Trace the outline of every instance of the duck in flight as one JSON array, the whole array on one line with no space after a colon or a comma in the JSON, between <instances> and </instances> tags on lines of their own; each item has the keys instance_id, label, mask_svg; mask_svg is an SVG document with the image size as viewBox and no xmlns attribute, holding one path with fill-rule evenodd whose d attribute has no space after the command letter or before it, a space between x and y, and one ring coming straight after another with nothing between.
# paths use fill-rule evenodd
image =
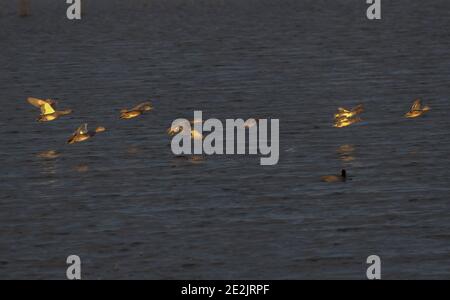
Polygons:
<instances>
[{"instance_id":1,"label":"duck in flight","mask_svg":"<svg viewBox=\"0 0 450 300\"><path fill-rule=\"evenodd\" d=\"M88 124L86 123L82 125L74 132L74 133L67 142L68 144L72 144L85 141L91 138L97 134L98 133L106 131L106 128L102 127L98 127L93 131L89 131L88 128Z\"/></svg>"},{"instance_id":2,"label":"duck in flight","mask_svg":"<svg viewBox=\"0 0 450 300\"><path fill-rule=\"evenodd\" d=\"M413 104L409 112L408 111L405 115L406 118L414 118L422 116L422 115L430 110L430 107L428 106L422 106L421 100L417 99Z\"/></svg>"},{"instance_id":3,"label":"duck in flight","mask_svg":"<svg viewBox=\"0 0 450 300\"><path fill-rule=\"evenodd\" d=\"M321 177L321 181L329 183L341 182L345 182L347 180L347 176L346 171L344 168L341 172L341 175L331 175L323 176Z\"/></svg>"},{"instance_id":4,"label":"duck in flight","mask_svg":"<svg viewBox=\"0 0 450 300\"><path fill-rule=\"evenodd\" d=\"M141 115L145 112L150 111L153 109L152 104L148 102L144 102L129 110L127 109L122 109L121 112L120 118L123 119L130 119L135 118Z\"/></svg>"},{"instance_id":5,"label":"duck in flight","mask_svg":"<svg viewBox=\"0 0 450 300\"><path fill-rule=\"evenodd\" d=\"M364 112L364 108L362 104L361 104L349 110L342 107L338 108L338 112L334 115L334 127L339 128L341 128L349 126L362 121L363 120L357 116L363 112Z\"/></svg>"},{"instance_id":6,"label":"duck in flight","mask_svg":"<svg viewBox=\"0 0 450 300\"><path fill-rule=\"evenodd\" d=\"M37 98L30 97L27 99L30 104L38 108L40 108L41 112L41 114L39 118L38 119L39 122L47 122L55 120L61 116L67 115L72 113L72 110L69 109L60 111L56 111L55 109L56 101L50 99L46 100L39 99Z\"/></svg>"}]
</instances>

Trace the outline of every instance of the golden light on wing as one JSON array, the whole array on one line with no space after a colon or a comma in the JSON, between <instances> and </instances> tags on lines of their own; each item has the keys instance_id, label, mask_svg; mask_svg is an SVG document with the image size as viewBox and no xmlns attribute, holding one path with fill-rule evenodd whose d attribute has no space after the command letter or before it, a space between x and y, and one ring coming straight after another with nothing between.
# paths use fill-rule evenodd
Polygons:
<instances>
[{"instance_id":1,"label":"golden light on wing","mask_svg":"<svg viewBox=\"0 0 450 300\"><path fill-rule=\"evenodd\" d=\"M358 116L360 114L365 111L364 110L364 105L360 104L350 110L347 109L339 106L338 111L334 116L334 124L333 126L337 128L343 128L362 121Z\"/></svg>"},{"instance_id":2,"label":"golden light on wing","mask_svg":"<svg viewBox=\"0 0 450 300\"><path fill-rule=\"evenodd\" d=\"M137 111L141 110L148 111L152 109L153 109L152 104L149 102L146 102L142 103L133 108L132 110L139 110Z\"/></svg>"},{"instance_id":3,"label":"golden light on wing","mask_svg":"<svg viewBox=\"0 0 450 300\"><path fill-rule=\"evenodd\" d=\"M32 97L28 97L30 98L27 98L27 101L32 105L38 108L39 108L45 104L47 103L47 101L40 99Z\"/></svg>"},{"instance_id":4,"label":"golden light on wing","mask_svg":"<svg viewBox=\"0 0 450 300\"><path fill-rule=\"evenodd\" d=\"M47 115L55 113L55 111L51 105L49 103L45 102L44 105L40 106L42 115Z\"/></svg>"},{"instance_id":5,"label":"golden light on wing","mask_svg":"<svg viewBox=\"0 0 450 300\"><path fill-rule=\"evenodd\" d=\"M337 109L339 110L338 111L334 116L335 119L344 118L348 118L352 116L353 115L351 111L341 107Z\"/></svg>"},{"instance_id":6,"label":"golden light on wing","mask_svg":"<svg viewBox=\"0 0 450 300\"><path fill-rule=\"evenodd\" d=\"M417 99L419 100L415 100L412 106L411 111L417 111L421 110L421 100Z\"/></svg>"},{"instance_id":7,"label":"golden light on wing","mask_svg":"<svg viewBox=\"0 0 450 300\"><path fill-rule=\"evenodd\" d=\"M364 112L364 108L362 104L361 104L350 110L340 107L338 108L338 112L334 115L335 119L342 118L350 118L354 117L359 114L363 112Z\"/></svg>"},{"instance_id":8,"label":"golden light on wing","mask_svg":"<svg viewBox=\"0 0 450 300\"><path fill-rule=\"evenodd\" d=\"M339 107L338 109L338 113L348 113L351 111L344 108L340 107Z\"/></svg>"},{"instance_id":9,"label":"golden light on wing","mask_svg":"<svg viewBox=\"0 0 450 300\"><path fill-rule=\"evenodd\" d=\"M75 133L76 135L80 135L87 134L88 132L87 123L82 124L80 127L79 127Z\"/></svg>"}]
</instances>

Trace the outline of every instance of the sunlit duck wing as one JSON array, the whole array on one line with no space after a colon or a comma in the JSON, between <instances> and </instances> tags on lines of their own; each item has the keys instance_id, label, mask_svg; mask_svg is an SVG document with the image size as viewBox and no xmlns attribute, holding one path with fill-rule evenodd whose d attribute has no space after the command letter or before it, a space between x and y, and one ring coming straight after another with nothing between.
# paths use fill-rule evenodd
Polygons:
<instances>
[{"instance_id":1,"label":"sunlit duck wing","mask_svg":"<svg viewBox=\"0 0 450 300\"><path fill-rule=\"evenodd\" d=\"M414 101L414 102L411 108L411 111L418 111L422 110L421 100L417 99L419 100Z\"/></svg>"},{"instance_id":2,"label":"sunlit duck wing","mask_svg":"<svg viewBox=\"0 0 450 300\"><path fill-rule=\"evenodd\" d=\"M151 103L149 102L145 102L143 103L142 103L131 109L131 111L147 111L152 109L153 108Z\"/></svg>"},{"instance_id":3,"label":"sunlit duck wing","mask_svg":"<svg viewBox=\"0 0 450 300\"><path fill-rule=\"evenodd\" d=\"M28 97L27 100L30 104L38 108L39 108L46 103L53 105L57 103L57 101L50 99L45 100L37 98L32 97Z\"/></svg>"},{"instance_id":4,"label":"sunlit duck wing","mask_svg":"<svg viewBox=\"0 0 450 300\"><path fill-rule=\"evenodd\" d=\"M344 108L340 107L338 109L338 113L341 114L346 113L350 113L350 111Z\"/></svg>"},{"instance_id":5,"label":"sunlit duck wing","mask_svg":"<svg viewBox=\"0 0 450 300\"><path fill-rule=\"evenodd\" d=\"M26 99L28 100L27 101L32 105L38 108L39 108L45 104L49 102L46 101L41 99L30 97Z\"/></svg>"},{"instance_id":6,"label":"sunlit duck wing","mask_svg":"<svg viewBox=\"0 0 450 300\"><path fill-rule=\"evenodd\" d=\"M348 117L351 113L350 111L344 108L340 107L339 106L338 111L334 116L336 119L342 117Z\"/></svg>"},{"instance_id":7,"label":"sunlit duck wing","mask_svg":"<svg viewBox=\"0 0 450 300\"><path fill-rule=\"evenodd\" d=\"M88 134L88 130L87 123L84 123L75 131L69 139L68 142L70 144L74 143L80 140L80 139L84 139L82 140L89 138Z\"/></svg>"},{"instance_id":8,"label":"sunlit duck wing","mask_svg":"<svg viewBox=\"0 0 450 300\"><path fill-rule=\"evenodd\" d=\"M83 124L78 128L74 134L75 135L84 135L88 133L88 125L89 124L85 123Z\"/></svg>"},{"instance_id":9,"label":"sunlit duck wing","mask_svg":"<svg viewBox=\"0 0 450 300\"><path fill-rule=\"evenodd\" d=\"M55 111L51 104L47 103L46 103L40 107L41 111L42 116L43 115L47 115L55 113Z\"/></svg>"}]
</instances>

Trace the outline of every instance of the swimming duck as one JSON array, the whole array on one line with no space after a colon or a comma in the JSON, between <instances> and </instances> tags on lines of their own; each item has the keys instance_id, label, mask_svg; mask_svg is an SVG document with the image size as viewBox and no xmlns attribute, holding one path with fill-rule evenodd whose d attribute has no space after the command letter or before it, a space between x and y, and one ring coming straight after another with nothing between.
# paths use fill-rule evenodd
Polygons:
<instances>
[{"instance_id":1,"label":"swimming duck","mask_svg":"<svg viewBox=\"0 0 450 300\"><path fill-rule=\"evenodd\" d=\"M353 124L358 123L362 121L362 119L358 117L349 118L343 117L336 119L335 122L334 127L339 128L341 128L349 126Z\"/></svg>"},{"instance_id":2,"label":"swimming duck","mask_svg":"<svg viewBox=\"0 0 450 300\"><path fill-rule=\"evenodd\" d=\"M430 107L428 106L423 106L422 108L421 100L417 99L413 104L409 112L405 114L405 117L408 118L415 118L421 116L425 113L430 110Z\"/></svg>"},{"instance_id":3,"label":"swimming duck","mask_svg":"<svg viewBox=\"0 0 450 300\"><path fill-rule=\"evenodd\" d=\"M321 177L321 181L329 183L341 182L345 182L347 178L346 170L344 168L341 172L341 175L333 175L323 176Z\"/></svg>"},{"instance_id":4,"label":"swimming duck","mask_svg":"<svg viewBox=\"0 0 450 300\"><path fill-rule=\"evenodd\" d=\"M148 102L145 102L138 105L130 110L126 109L122 109L121 112L120 118L123 119L131 119L139 116L143 114L144 112L149 111L153 109L152 105Z\"/></svg>"},{"instance_id":5,"label":"swimming duck","mask_svg":"<svg viewBox=\"0 0 450 300\"><path fill-rule=\"evenodd\" d=\"M30 97L27 99L30 104L41 109L41 114L39 118L38 119L39 122L47 122L55 120L61 116L70 114L73 111L69 109L61 111L55 111L54 106L56 105L56 101L50 99L44 100L36 98Z\"/></svg>"},{"instance_id":6,"label":"swimming duck","mask_svg":"<svg viewBox=\"0 0 450 300\"><path fill-rule=\"evenodd\" d=\"M361 113L364 112L364 106L361 104L350 110L348 110L342 107L338 108L338 113L337 113L334 115L335 119L338 119L343 117L348 118L352 118Z\"/></svg>"},{"instance_id":7,"label":"swimming duck","mask_svg":"<svg viewBox=\"0 0 450 300\"><path fill-rule=\"evenodd\" d=\"M98 133L106 131L106 128L102 127L98 127L93 131L89 131L87 126L88 126L87 122L79 127L67 142L68 144L72 144L85 141L94 136Z\"/></svg>"}]
</instances>

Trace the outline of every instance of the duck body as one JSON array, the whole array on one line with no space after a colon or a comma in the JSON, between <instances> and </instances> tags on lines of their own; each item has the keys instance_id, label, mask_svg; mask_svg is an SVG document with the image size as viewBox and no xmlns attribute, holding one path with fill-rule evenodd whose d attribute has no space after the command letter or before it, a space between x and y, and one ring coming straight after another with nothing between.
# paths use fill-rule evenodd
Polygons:
<instances>
[{"instance_id":1,"label":"duck body","mask_svg":"<svg viewBox=\"0 0 450 300\"><path fill-rule=\"evenodd\" d=\"M407 118L416 118L421 116L426 112L420 111L411 111L405 114L406 119Z\"/></svg>"},{"instance_id":2,"label":"duck body","mask_svg":"<svg viewBox=\"0 0 450 300\"><path fill-rule=\"evenodd\" d=\"M74 135L68 140L68 144L72 144L82 142L87 140L93 136L92 134L88 133L86 134L80 134Z\"/></svg>"},{"instance_id":3,"label":"duck body","mask_svg":"<svg viewBox=\"0 0 450 300\"><path fill-rule=\"evenodd\" d=\"M120 118L123 119L132 119L137 117L143 114L144 112L151 111L153 108L151 104L152 103L146 102L144 103L142 103L135 107L131 109L130 110L126 109L121 110L121 113Z\"/></svg>"},{"instance_id":4,"label":"duck body","mask_svg":"<svg viewBox=\"0 0 450 300\"><path fill-rule=\"evenodd\" d=\"M49 114L45 114L41 115L38 119L39 122L49 122L57 119L62 116L67 115L72 113L72 110L66 110L62 111L56 111L53 113Z\"/></svg>"},{"instance_id":5,"label":"duck body","mask_svg":"<svg viewBox=\"0 0 450 300\"><path fill-rule=\"evenodd\" d=\"M346 170L342 170L341 173L341 175L332 175L322 176L321 179L322 182L333 183L341 182L345 182L347 179L347 177Z\"/></svg>"},{"instance_id":6,"label":"duck body","mask_svg":"<svg viewBox=\"0 0 450 300\"><path fill-rule=\"evenodd\" d=\"M83 142L91 138L100 132L104 132L106 129L103 127L97 127L95 131L89 131L87 127L87 124L82 124L69 139L67 142L68 144L72 144L76 143Z\"/></svg>"},{"instance_id":7,"label":"duck body","mask_svg":"<svg viewBox=\"0 0 450 300\"><path fill-rule=\"evenodd\" d=\"M56 101L50 99L44 100L36 98L30 97L27 99L30 104L41 109L41 114L37 120L40 122L48 122L53 121L57 119L62 116L67 115L72 113L72 110L69 109L60 111L56 111L55 109Z\"/></svg>"}]
</instances>

